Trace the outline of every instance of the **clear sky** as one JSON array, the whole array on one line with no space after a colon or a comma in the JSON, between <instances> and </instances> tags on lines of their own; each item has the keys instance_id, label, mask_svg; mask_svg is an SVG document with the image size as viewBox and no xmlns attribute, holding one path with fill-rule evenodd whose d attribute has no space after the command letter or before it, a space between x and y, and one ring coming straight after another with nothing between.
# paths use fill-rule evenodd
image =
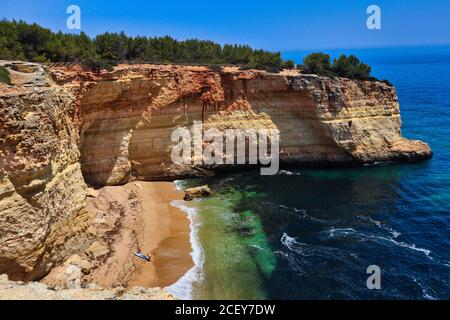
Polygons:
<instances>
[{"instance_id":1,"label":"clear sky","mask_svg":"<svg viewBox=\"0 0 450 320\"><path fill-rule=\"evenodd\" d=\"M82 17L82 30L91 36L107 31L115 32L124 31L129 35L163 36L169 35L179 39L193 38L208 39L223 43L235 43L248 44L256 48L280 51L307 49L355 48L442 44L450 44L450 0L295 0L268 1L264 0L191 0L156 0L117 1L89 0L0 0L0 18L17 19L38 23L55 31L74 32L66 28L66 8L72 4L80 5ZM382 30L368 30L366 26L367 6L375 4L381 8L382 18Z\"/></svg>"}]
</instances>

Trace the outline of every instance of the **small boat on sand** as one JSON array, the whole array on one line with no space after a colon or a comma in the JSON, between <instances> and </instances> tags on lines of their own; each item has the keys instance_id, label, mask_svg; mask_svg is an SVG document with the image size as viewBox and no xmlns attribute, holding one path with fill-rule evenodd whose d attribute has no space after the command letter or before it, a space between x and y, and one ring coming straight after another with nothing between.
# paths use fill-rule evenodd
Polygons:
<instances>
[{"instance_id":1,"label":"small boat on sand","mask_svg":"<svg viewBox=\"0 0 450 320\"><path fill-rule=\"evenodd\" d=\"M135 252L134 255L148 262L152 261L151 260L151 257L148 255L146 255L140 252Z\"/></svg>"}]
</instances>

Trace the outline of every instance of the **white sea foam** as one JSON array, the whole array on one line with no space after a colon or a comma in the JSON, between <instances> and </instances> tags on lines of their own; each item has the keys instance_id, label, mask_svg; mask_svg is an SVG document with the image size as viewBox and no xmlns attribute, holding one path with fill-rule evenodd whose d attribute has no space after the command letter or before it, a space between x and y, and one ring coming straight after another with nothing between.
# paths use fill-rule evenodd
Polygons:
<instances>
[{"instance_id":1,"label":"white sea foam","mask_svg":"<svg viewBox=\"0 0 450 320\"><path fill-rule=\"evenodd\" d=\"M298 216L303 218L308 219L319 222L324 223L325 221L314 217L308 214L307 215L307 210L303 209L298 209L294 207L290 207L282 204L281 203L278 207L286 210L295 212Z\"/></svg>"},{"instance_id":2,"label":"white sea foam","mask_svg":"<svg viewBox=\"0 0 450 320\"><path fill-rule=\"evenodd\" d=\"M193 287L195 283L199 283L203 281L203 272L204 256L203 249L199 240L198 231L200 224L198 214L196 209L185 205L183 201L177 200L172 200L171 205L187 213L190 221L190 242L193 250L191 254L194 264L194 266L175 283L165 288L169 292L176 298L184 300L189 300L193 299Z\"/></svg>"},{"instance_id":3,"label":"white sea foam","mask_svg":"<svg viewBox=\"0 0 450 320\"><path fill-rule=\"evenodd\" d=\"M280 175L284 175L291 176L297 175L297 176L301 175L301 173L289 171L290 170L281 170L277 173Z\"/></svg>"},{"instance_id":4,"label":"white sea foam","mask_svg":"<svg viewBox=\"0 0 450 320\"><path fill-rule=\"evenodd\" d=\"M258 250L270 252L270 251L260 246L256 245L252 245L254 244L248 246L252 247L258 249Z\"/></svg>"},{"instance_id":5,"label":"white sea foam","mask_svg":"<svg viewBox=\"0 0 450 320\"><path fill-rule=\"evenodd\" d=\"M341 234L346 235L356 233L356 230L352 228L336 228L332 227L332 228L328 230L330 238L331 237L335 237L336 234Z\"/></svg>"},{"instance_id":6,"label":"white sea foam","mask_svg":"<svg viewBox=\"0 0 450 320\"><path fill-rule=\"evenodd\" d=\"M378 227L387 231L392 234L393 237L396 238L400 236L401 234L401 233L381 223L381 222L371 218L363 216L359 217L364 220L366 220L373 223Z\"/></svg>"},{"instance_id":7,"label":"white sea foam","mask_svg":"<svg viewBox=\"0 0 450 320\"><path fill-rule=\"evenodd\" d=\"M280 255L288 260L291 260L289 254L283 251L279 250L272 252L277 255Z\"/></svg>"},{"instance_id":8,"label":"white sea foam","mask_svg":"<svg viewBox=\"0 0 450 320\"><path fill-rule=\"evenodd\" d=\"M414 244L410 244L403 242L397 241L393 238L373 235L369 235L358 232L352 228L332 228L328 230L330 237L334 237L338 234L345 235L350 235L350 234L358 236L362 241L371 240L378 240L390 242L397 246L424 253L428 258L432 260L432 257L430 257L431 250L423 248L418 247Z\"/></svg>"},{"instance_id":9,"label":"white sea foam","mask_svg":"<svg viewBox=\"0 0 450 320\"><path fill-rule=\"evenodd\" d=\"M293 251L297 252L300 250L297 248L299 244L296 239L297 238L291 237L286 233L283 233L283 234L280 240L283 245L289 249Z\"/></svg>"},{"instance_id":10,"label":"white sea foam","mask_svg":"<svg viewBox=\"0 0 450 320\"><path fill-rule=\"evenodd\" d=\"M403 242L399 242L393 239L389 238L381 237L377 237L384 240L389 241L393 243L398 246L407 248L413 250L421 252L425 254L428 258L432 259L430 256L431 250L423 248L418 247L414 244L408 244Z\"/></svg>"},{"instance_id":11,"label":"white sea foam","mask_svg":"<svg viewBox=\"0 0 450 320\"><path fill-rule=\"evenodd\" d=\"M180 180L175 180L174 183L176 187L177 190L184 191L184 189L182 185L182 181Z\"/></svg>"},{"instance_id":12,"label":"white sea foam","mask_svg":"<svg viewBox=\"0 0 450 320\"><path fill-rule=\"evenodd\" d=\"M280 240L284 246L288 248L289 250L304 256L304 254L302 251L302 247L304 244L297 241L295 237L290 237L287 233L283 233L283 234ZM302 276L303 272L302 265L301 261L299 261L295 258L295 254L293 255L286 252L280 251L275 251L274 253L281 256L288 261L291 269L296 272L298 276Z\"/></svg>"},{"instance_id":13,"label":"white sea foam","mask_svg":"<svg viewBox=\"0 0 450 320\"><path fill-rule=\"evenodd\" d=\"M279 205L279 207L287 210L292 210L297 213L301 213L306 215L306 210L304 209L299 209L292 207L291 207L284 205L280 204L282 205Z\"/></svg>"},{"instance_id":14,"label":"white sea foam","mask_svg":"<svg viewBox=\"0 0 450 320\"><path fill-rule=\"evenodd\" d=\"M421 289L423 294L423 298L424 298L428 300L437 300L437 299L427 292L427 291L424 287L414 276L410 275L410 276L413 280Z\"/></svg>"},{"instance_id":15,"label":"white sea foam","mask_svg":"<svg viewBox=\"0 0 450 320\"><path fill-rule=\"evenodd\" d=\"M392 238L380 236L377 236L359 234L363 237L374 239L391 242L392 243L397 246L407 248L416 251L421 252L426 255L429 259L433 260L432 256L431 258L430 256L431 250L423 248L418 247L414 244L409 244L404 242L398 241Z\"/></svg>"},{"instance_id":16,"label":"white sea foam","mask_svg":"<svg viewBox=\"0 0 450 320\"><path fill-rule=\"evenodd\" d=\"M379 162L375 161L376 162L363 164L363 166L368 166L366 167L371 166L377 166L381 164L383 164L383 162Z\"/></svg>"}]
</instances>

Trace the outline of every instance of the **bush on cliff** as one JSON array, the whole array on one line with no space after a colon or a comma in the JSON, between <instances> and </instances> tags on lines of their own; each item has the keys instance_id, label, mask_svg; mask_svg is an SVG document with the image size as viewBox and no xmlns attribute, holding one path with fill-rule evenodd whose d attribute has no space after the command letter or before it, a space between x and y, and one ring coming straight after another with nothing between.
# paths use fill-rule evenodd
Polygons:
<instances>
[{"instance_id":1,"label":"bush on cliff","mask_svg":"<svg viewBox=\"0 0 450 320\"><path fill-rule=\"evenodd\" d=\"M334 77L338 76L351 79L370 80L378 80L370 76L371 71L371 67L359 60L356 56L352 55L348 56L342 55L337 59L335 59L331 65L330 55L322 53L313 53L308 55L304 59L304 63L301 67L305 72L309 73Z\"/></svg>"},{"instance_id":2,"label":"bush on cliff","mask_svg":"<svg viewBox=\"0 0 450 320\"><path fill-rule=\"evenodd\" d=\"M280 53L275 54L267 52L263 50L256 50L254 54L251 58L249 63L245 66L252 69L265 70L269 72L278 73L282 68L282 59Z\"/></svg>"},{"instance_id":3,"label":"bush on cliff","mask_svg":"<svg viewBox=\"0 0 450 320\"><path fill-rule=\"evenodd\" d=\"M209 68L211 70L215 72L221 73L222 71L223 73L223 67L221 65L215 64L214 65L210 65Z\"/></svg>"},{"instance_id":4,"label":"bush on cliff","mask_svg":"<svg viewBox=\"0 0 450 320\"><path fill-rule=\"evenodd\" d=\"M354 79L368 80L370 77L371 67L366 64L362 63L356 56L352 55L348 56L342 54L339 58L334 60L332 68L334 73L338 76L347 78Z\"/></svg>"},{"instance_id":5,"label":"bush on cliff","mask_svg":"<svg viewBox=\"0 0 450 320\"><path fill-rule=\"evenodd\" d=\"M9 73L4 67L0 67L0 82L2 82L6 84L11 85L11 81Z\"/></svg>"},{"instance_id":6,"label":"bush on cliff","mask_svg":"<svg viewBox=\"0 0 450 320\"><path fill-rule=\"evenodd\" d=\"M308 55L304 58L303 69L308 73L328 76L333 75L331 65L330 59L330 55L322 53L313 53Z\"/></svg>"},{"instance_id":7,"label":"bush on cliff","mask_svg":"<svg viewBox=\"0 0 450 320\"><path fill-rule=\"evenodd\" d=\"M94 72L99 73L103 70L112 71L115 64L114 62L103 60L96 58L90 57L81 62L84 69L90 70Z\"/></svg>"},{"instance_id":8,"label":"bush on cliff","mask_svg":"<svg viewBox=\"0 0 450 320\"><path fill-rule=\"evenodd\" d=\"M287 69L292 70L290 69L295 69L295 62L292 60L288 60L284 61L282 65L282 69Z\"/></svg>"}]
</instances>

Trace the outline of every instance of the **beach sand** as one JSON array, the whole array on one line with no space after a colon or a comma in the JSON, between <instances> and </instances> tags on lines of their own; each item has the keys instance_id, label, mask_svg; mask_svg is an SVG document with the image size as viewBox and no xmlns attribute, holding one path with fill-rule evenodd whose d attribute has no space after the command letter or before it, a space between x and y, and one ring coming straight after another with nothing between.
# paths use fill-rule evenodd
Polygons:
<instances>
[{"instance_id":1,"label":"beach sand","mask_svg":"<svg viewBox=\"0 0 450 320\"><path fill-rule=\"evenodd\" d=\"M182 199L184 194L176 188L175 184L171 182L132 182L122 186L108 186L97 190L89 189L87 201L87 208L91 222L90 231L93 235L96 245L86 251L86 255L82 255L84 259L88 259L93 266L89 274L83 277L82 281L86 284L93 283L107 289L121 287L165 287L173 284L193 267L192 252L190 241L190 221L187 214L172 206L171 201ZM53 271L44 281L48 284L63 284L66 266L61 266ZM140 249L142 253L151 255L152 261L148 263L133 254Z\"/></svg>"},{"instance_id":2,"label":"beach sand","mask_svg":"<svg viewBox=\"0 0 450 320\"><path fill-rule=\"evenodd\" d=\"M142 229L138 237L140 248L143 253L150 253L153 262L149 263L137 260L134 265L138 268L129 284L131 286L154 287L165 287L174 283L186 273L189 269L193 267L193 261L191 256L191 252L189 220L186 214L170 204L172 200L181 200L184 194L175 188L174 183L162 182L140 182L141 189L140 196L142 211Z\"/></svg>"}]
</instances>

